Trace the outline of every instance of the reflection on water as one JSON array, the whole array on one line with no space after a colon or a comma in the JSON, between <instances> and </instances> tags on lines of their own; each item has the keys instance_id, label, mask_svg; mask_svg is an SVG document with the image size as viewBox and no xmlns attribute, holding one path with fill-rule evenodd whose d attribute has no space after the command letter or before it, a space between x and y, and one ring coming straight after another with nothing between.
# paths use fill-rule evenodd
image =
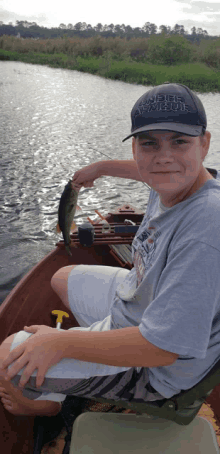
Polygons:
<instances>
[{"instance_id":1,"label":"reflection on water","mask_svg":"<svg viewBox=\"0 0 220 454\"><path fill-rule=\"evenodd\" d=\"M69 70L48 68L44 66L31 65L18 62L0 62L0 79L1 101L0 111L1 155L2 160L0 174L1 191L0 195L1 225L1 288L0 301L2 301L9 291L26 272L52 249L59 238L55 232L59 199L63 189L69 178L80 168L98 160L107 159L98 152L102 151L114 159L132 159L131 141L121 142L130 130L130 112L134 103L147 89L146 87L127 84ZM122 179L106 177L96 181L94 188L80 190L78 202L82 210L76 214L77 224L85 221L87 216L95 218L94 210L98 208L103 214L125 202L130 202L145 211L149 193L147 187L141 183ZM200 95L205 106L208 118L208 128L212 134L212 143L206 165L220 169L220 159L218 138L220 105L220 94L205 94Z\"/></svg>"}]
</instances>

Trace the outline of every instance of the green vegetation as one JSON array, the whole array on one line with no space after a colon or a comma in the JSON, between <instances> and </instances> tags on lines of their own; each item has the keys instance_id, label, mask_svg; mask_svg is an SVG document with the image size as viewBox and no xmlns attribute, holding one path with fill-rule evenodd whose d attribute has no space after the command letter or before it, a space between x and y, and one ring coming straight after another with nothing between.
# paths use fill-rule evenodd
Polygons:
<instances>
[{"instance_id":1,"label":"green vegetation","mask_svg":"<svg viewBox=\"0 0 220 454\"><path fill-rule=\"evenodd\" d=\"M168 35L163 34L152 36L148 38L135 38L128 40L124 38L104 38L98 35L90 38L80 38L34 39L24 39L11 36L0 36L0 60L17 60L29 63L39 64L81 71L99 75L110 79L145 85L157 85L166 81L187 84L191 89L203 92L220 91L220 38L213 40L202 39L199 45L189 42L185 37L178 35Z\"/></svg>"}]
</instances>

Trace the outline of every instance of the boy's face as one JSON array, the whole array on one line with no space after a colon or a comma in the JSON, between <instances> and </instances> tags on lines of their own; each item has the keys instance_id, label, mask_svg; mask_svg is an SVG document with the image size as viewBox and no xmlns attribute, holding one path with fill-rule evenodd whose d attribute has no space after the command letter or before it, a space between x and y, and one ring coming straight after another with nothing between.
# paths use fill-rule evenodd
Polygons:
<instances>
[{"instance_id":1,"label":"boy's face","mask_svg":"<svg viewBox=\"0 0 220 454\"><path fill-rule=\"evenodd\" d=\"M160 194L161 201L167 201L166 205L171 206L180 201L186 198L188 193L199 177L204 174L205 170L202 164L205 157L208 151L211 136L208 130L203 138L184 135L180 133L165 131L150 131L145 133L140 134L132 139L132 152L138 168L139 173L143 181Z\"/></svg>"}]
</instances>

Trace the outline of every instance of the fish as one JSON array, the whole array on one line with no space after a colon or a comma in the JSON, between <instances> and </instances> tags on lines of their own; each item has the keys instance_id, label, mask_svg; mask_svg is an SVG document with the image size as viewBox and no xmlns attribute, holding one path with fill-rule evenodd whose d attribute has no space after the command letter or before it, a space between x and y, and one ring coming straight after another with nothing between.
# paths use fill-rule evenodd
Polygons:
<instances>
[{"instance_id":1,"label":"fish","mask_svg":"<svg viewBox=\"0 0 220 454\"><path fill-rule=\"evenodd\" d=\"M77 205L78 195L79 191L73 188L72 184L72 180L69 180L65 187L60 199L58 213L58 220L57 229L56 229L58 233L62 232L63 237L66 250L69 256L73 256L72 255L70 247L71 240L70 235L70 231L77 227L73 221L75 214L76 210L81 208Z\"/></svg>"}]
</instances>

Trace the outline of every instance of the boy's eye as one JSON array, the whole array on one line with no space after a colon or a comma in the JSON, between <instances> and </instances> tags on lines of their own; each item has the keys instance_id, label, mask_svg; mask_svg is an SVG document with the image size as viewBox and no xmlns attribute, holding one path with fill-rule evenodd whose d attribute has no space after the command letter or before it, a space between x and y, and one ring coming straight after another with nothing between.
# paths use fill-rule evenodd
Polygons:
<instances>
[{"instance_id":1,"label":"boy's eye","mask_svg":"<svg viewBox=\"0 0 220 454\"><path fill-rule=\"evenodd\" d=\"M188 142L186 140L182 139L176 139L175 143L176 141L176 143L182 145L180 144L185 144Z\"/></svg>"},{"instance_id":2,"label":"boy's eye","mask_svg":"<svg viewBox=\"0 0 220 454\"><path fill-rule=\"evenodd\" d=\"M157 142L153 141L145 141L141 143L141 146L151 146L155 144Z\"/></svg>"}]
</instances>

